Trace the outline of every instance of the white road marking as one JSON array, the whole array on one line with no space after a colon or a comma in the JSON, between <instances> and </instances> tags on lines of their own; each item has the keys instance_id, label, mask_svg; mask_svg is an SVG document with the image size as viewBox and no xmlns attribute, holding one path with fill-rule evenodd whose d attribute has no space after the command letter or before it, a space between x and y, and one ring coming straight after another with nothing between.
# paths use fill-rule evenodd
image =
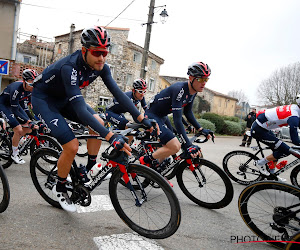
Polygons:
<instances>
[{"instance_id":1,"label":"white road marking","mask_svg":"<svg viewBox=\"0 0 300 250\"><path fill-rule=\"evenodd\" d=\"M79 206L77 206L77 212L80 213L94 212L106 210L114 210L113 206L110 199L108 195L93 195L91 204L87 207Z\"/></svg>"},{"instance_id":2,"label":"white road marking","mask_svg":"<svg viewBox=\"0 0 300 250\"><path fill-rule=\"evenodd\" d=\"M135 233L127 233L125 234L116 234L109 236L94 237L93 239L97 246L99 250L162 250L164 249L160 246L153 240L145 238Z\"/></svg>"}]
</instances>

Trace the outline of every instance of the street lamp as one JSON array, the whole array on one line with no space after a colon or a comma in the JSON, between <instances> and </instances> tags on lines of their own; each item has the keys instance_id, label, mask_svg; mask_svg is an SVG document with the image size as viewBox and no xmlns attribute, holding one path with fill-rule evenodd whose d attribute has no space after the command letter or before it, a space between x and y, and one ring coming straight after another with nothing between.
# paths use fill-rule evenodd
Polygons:
<instances>
[{"instance_id":1,"label":"street lamp","mask_svg":"<svg viewBox=\"0 0 300 250\"><path fill-rule=\"evenodd\" d=\"M154 10L155 8L166 7L166 6L167 5L154 7L155 3L155 0L151 0L149 8L148 20L147 23L141 24L143 25L147 25L145 40L143 52L142 62L140 76L141 78L145 79L145 77L147 70L147 62L148 58L150 41L152 25L154 23L153 20L154 14ZM161 22L164 23L165 23L168 16L166 9L164 9L160 14Z\"/></svg>"}]
</instances>

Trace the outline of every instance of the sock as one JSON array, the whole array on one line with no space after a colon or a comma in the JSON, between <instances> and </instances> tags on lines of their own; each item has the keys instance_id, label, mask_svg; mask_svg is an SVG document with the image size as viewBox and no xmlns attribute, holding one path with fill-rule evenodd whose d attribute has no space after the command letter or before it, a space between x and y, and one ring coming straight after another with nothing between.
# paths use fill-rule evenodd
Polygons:
<instances>
[{"instance_id":1,"label":"sock","mask_svg":"<svg viewBox=\"0 0 300 250\"><path fill-rule=\"evenodd\" d=\"M16 147L12 146L12 154L13 156L17 155L19 151L18 152L18 147Z\"/></svg>"},{"instance_id":2,"label":"sock","mask_svg":"<svg viewBox=\"0 0 300 250\"><path fill-rule=\"evenodd\" d=\"M58 176L58 179L56 187L56 191L59 192L67 192L67 190L65 186L66 180L66 178L62 178Z\"/></svg>"},{"instance_id":3,"label":"sock","mask_svg":"<svg viewBox=\"0 0 300 250\"><path fill-rule=\"evenodd\" d=\"M154 158L153 157L151 153L150 155L148 155L144 156L144 162L146 163L150 163L156 159Z\"/></svg>"},{"instance_id":4,"label":"sock","mask_svg":"<svg viewBox=\"0 0 300 250\"><path fill-rule=\"evenodd\" d=\"M88 171L92 169L91 168L96 164L97 155L92 155L88 154L88 162L86 166L86 170Z\"/></svg>"},{"instance_id":5,"label":"sock","mask_svg":"<svg viewBox=\"0 0 300 250\"><path fill-rule=\"evenodd\" d=\"M257 164L261 166L262 166L268 163L269 161L265 158L258 160Z\"/></svg>"}]
</instances>

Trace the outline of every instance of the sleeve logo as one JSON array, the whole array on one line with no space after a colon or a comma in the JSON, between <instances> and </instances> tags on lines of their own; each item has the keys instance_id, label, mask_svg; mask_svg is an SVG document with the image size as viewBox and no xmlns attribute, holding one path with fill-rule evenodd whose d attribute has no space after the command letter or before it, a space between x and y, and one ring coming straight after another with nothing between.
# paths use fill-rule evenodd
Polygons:
<instances>
[{"instance_id":1,"label":"sleeve logo","mask_svg":"<svg viewBox=\"0 0 300 250\"><path fill-rule=\"evenodd\" d=\"M71 85L76 85L77 81L77 72L73 67L71 77Z\"/></svg>"}]
</instances>

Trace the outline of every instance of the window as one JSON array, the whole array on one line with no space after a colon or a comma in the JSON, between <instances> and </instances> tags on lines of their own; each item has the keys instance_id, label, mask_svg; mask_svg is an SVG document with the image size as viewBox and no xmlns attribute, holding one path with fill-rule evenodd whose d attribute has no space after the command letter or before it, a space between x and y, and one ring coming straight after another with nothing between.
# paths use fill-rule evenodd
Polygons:
<instances>
[{"instance_id":1,"label":"window","mask_svg":"<svg viewBox=\"0 0 300 250\"><path fill-rule=\"evenodd\" d=\"M113 98L104 97L100 97L99 100L99 105L104 106L106 106L112 99Z\"/></svg>"},{"instance_id":2,"label":"window","mask_svg":"<svg viewBox=\"0 0 300 250\"><path fill-rule=\"evenodd\" d=\"M132 85L133 81L133 75L128 73L126 77L126 85Z\"/></svg>"},{"instance_id":3,"label":"window","mask_svg":"<svg viewBox=\"0 0 300 250\"><path fill-rule=\"evenodd\" d=\"M155 80L152 78L150 78L149 81L149 89L150 91L154 91L155 84Z\"/></svg>"},{"instance_id":4,"label":"window","mask_svg":"<svg viewBox=\"0 0 300 250\"><path fill-rule=\"evenodd\" d=\"M155 70L156 68L156 61L154 60L152 60L152 65L151 63L152 70Z\"/></svg>"},{"instance_id":5,"label":"window","mask_svg":"<svg viewBox=\"0 0 300 250\"><path fill-rule=\"evenodd\" d=\"M109 66L111 73L111 74L114 79L115 67L110 64L106 64Z\"/></svg>"},{"instance_id":6,"label":"window","mask_svg":"<svg viewBox=\"0 0 300 250\"><path fill-rule=\"evenodd\" d=\"M133 59L134 62L140 63L142 58L142 57L141 53L137 52L134 52Z\"/></svg>"},{"instance_id":7,"label":"window","mask_svg":"<svg viewBox=\"0 0 300 250\"><path fill-rule=\"evenodd\" d=\"M24 63L30 63L31 59L31 57L25 56L23 58Z\"/></svg>"},{"instance_id":8,"label":"window","mask_svg":"<svg viewBox=\"0 0 300 250\"><path fill-rule=\"evenodd\" d=\"M58 54L61 54L62 52L62 44L59 44L58 47Z\"/></svg>"}]
</instances>

